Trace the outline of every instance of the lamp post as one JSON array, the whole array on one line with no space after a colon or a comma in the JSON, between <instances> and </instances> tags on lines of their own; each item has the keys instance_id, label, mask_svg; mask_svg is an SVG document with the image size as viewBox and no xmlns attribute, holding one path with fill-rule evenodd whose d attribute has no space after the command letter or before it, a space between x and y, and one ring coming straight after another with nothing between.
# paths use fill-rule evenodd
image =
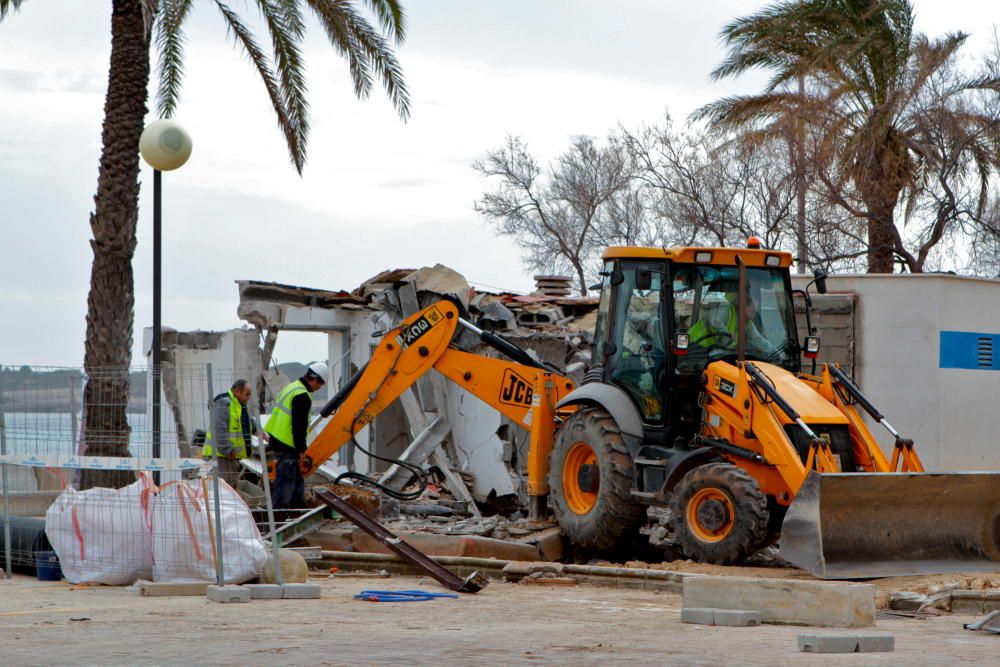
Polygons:
<instances>
[{"instance_id":1,"label":"lamp post","mask_svg":"<svg viewBox=\"0 0 1000 667\"><path fill-rule=\"evenodd\" d=\"M161 455L160 383L161 345L161 171L172 171L184 165L190 156L192 148L191 138L182 127L170 120L157 120L148 125L142 133L139 146L142 157L154 170L153 194L154 202L153 235L153 328L152 351L152 456L158 459Z\"/></svg>"}]
</instances>

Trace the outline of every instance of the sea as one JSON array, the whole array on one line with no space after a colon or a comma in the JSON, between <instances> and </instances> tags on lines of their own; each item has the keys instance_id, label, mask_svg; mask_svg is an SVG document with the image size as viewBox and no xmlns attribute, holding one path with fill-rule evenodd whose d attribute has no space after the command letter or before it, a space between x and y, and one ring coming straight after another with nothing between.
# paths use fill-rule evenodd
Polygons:
<instances>
[{"instance_id":1,"label":"sea","mask_svg":"<svg viewBox=\"0 0 1000 667\"><path fill-rule=\"evenodd\" d=\"M74 439L74 434L79 437L80 426L78 415L75 432L73 426L73 417L70 413L47 412L5 412L3 416L5 425L3 436L6 452L12 454L53 455L57 454L78 453L78 444ZM152 436L148 417L145 413L127 413L127 419L131 428L130 441L130 449L133 456L150 456ZM172 431L162 433L161 442L166 442L176 438Z\"/></svg>"}]
</instances>

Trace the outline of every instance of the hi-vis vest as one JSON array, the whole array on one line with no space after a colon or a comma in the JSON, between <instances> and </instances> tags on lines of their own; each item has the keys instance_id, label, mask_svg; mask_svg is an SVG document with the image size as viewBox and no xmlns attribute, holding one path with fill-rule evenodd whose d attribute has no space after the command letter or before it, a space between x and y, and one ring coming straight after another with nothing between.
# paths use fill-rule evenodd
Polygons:
<instances>
[{"instance_id":1,"label":"hi-vis vest","mask_svg":"<svg viewBox=\"0 0 1000 667\"><path fill-rule=\"evenodd\" d=\"M285 386L277 397L272 413L264 427L265 431L285 445L294 448L294 438L292 424L292 402L295 397L309 391L300 379Z\"/></svg>"},{"instance_id":2,"label":"hi-vis vest","mask_svg":"<svg viewBox=\"0 0 1000 667\"><path fill-rule=\"evenodd\" d=\"M229 437L229 441L233 446L233 452L237 458L246 458L247 454L244 440L241 420L243 407L230 389L228 395L230 400L228 429ZM202 450L202 456L207 458L213 456L213 435L210 430L206 435L206 443Z\"/></svg>"},{"instance_id":3,"label":"hi-vis vest","mask_svg":"<svg viewBox=\"0 0 1000 667\"><path fill-rule=\"evenodd\" d=\"M729 346L735 345L734 339L739 325L738 322L737 307L729 304L727 321L724 330L717 329L710 323L703 319L699 319L691 328L688 332L691 344L697 344L703 347L712 347L716 345L715 337L716 333L724 333L734 338L727 338L722 341L722 345Z\"/></svg>"}]
</instances>

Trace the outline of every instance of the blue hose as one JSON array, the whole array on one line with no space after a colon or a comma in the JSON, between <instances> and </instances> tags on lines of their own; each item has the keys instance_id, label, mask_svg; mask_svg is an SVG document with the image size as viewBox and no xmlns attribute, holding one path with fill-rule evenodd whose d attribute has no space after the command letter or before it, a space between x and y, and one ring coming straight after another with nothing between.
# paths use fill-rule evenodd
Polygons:
<instances>
[{"instance_id":1,"label":"blue hose","mask_svg":"<svg viewBox=\"0 0 1000 667\"><path fill-rule=\"evenodd\" d=\"M375 602L401 602L430 601L437 598L458 598L458 594L448 593L438 593L419 590L400 590L396 591L374 590L362 590L359 594L353 595L354 599Z\"/></svg>"}]
</instances>

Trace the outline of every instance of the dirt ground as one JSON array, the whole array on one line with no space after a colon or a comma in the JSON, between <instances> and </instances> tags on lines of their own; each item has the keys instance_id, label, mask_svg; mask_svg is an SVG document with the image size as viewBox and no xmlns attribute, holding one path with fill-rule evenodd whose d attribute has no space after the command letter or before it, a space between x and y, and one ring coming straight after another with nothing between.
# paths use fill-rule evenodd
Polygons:
<instances>
[{"instance_id":1,"label":"dirt ground","mask_svg":"<svg viewBox=\"0 0 1000 667\"><path fill-rule=\"evenodd\" d=\"M947 614L936 618L879 620L877 629L895 634L896 652L879 654L821 655L798 653L796 638L802 632L837 630L768 625L754 628L724 628L681 624L679 595L582 586L546 587L495 582L477 595L415 603L371 603L351 599L361 588L442 590L432 581L409 576L386 579L316 579L324 592L321 600L255 601L248 604L215 604L202 597L146 598L124 588L74 586L17 576L11 581L0 580L0 665L214 665L219 664L398 665L602 665L617 664L752 665L995 664L1000 650L1000 636L975 633L961 627L974 618Z\"/></svg>"}]
</instances>

